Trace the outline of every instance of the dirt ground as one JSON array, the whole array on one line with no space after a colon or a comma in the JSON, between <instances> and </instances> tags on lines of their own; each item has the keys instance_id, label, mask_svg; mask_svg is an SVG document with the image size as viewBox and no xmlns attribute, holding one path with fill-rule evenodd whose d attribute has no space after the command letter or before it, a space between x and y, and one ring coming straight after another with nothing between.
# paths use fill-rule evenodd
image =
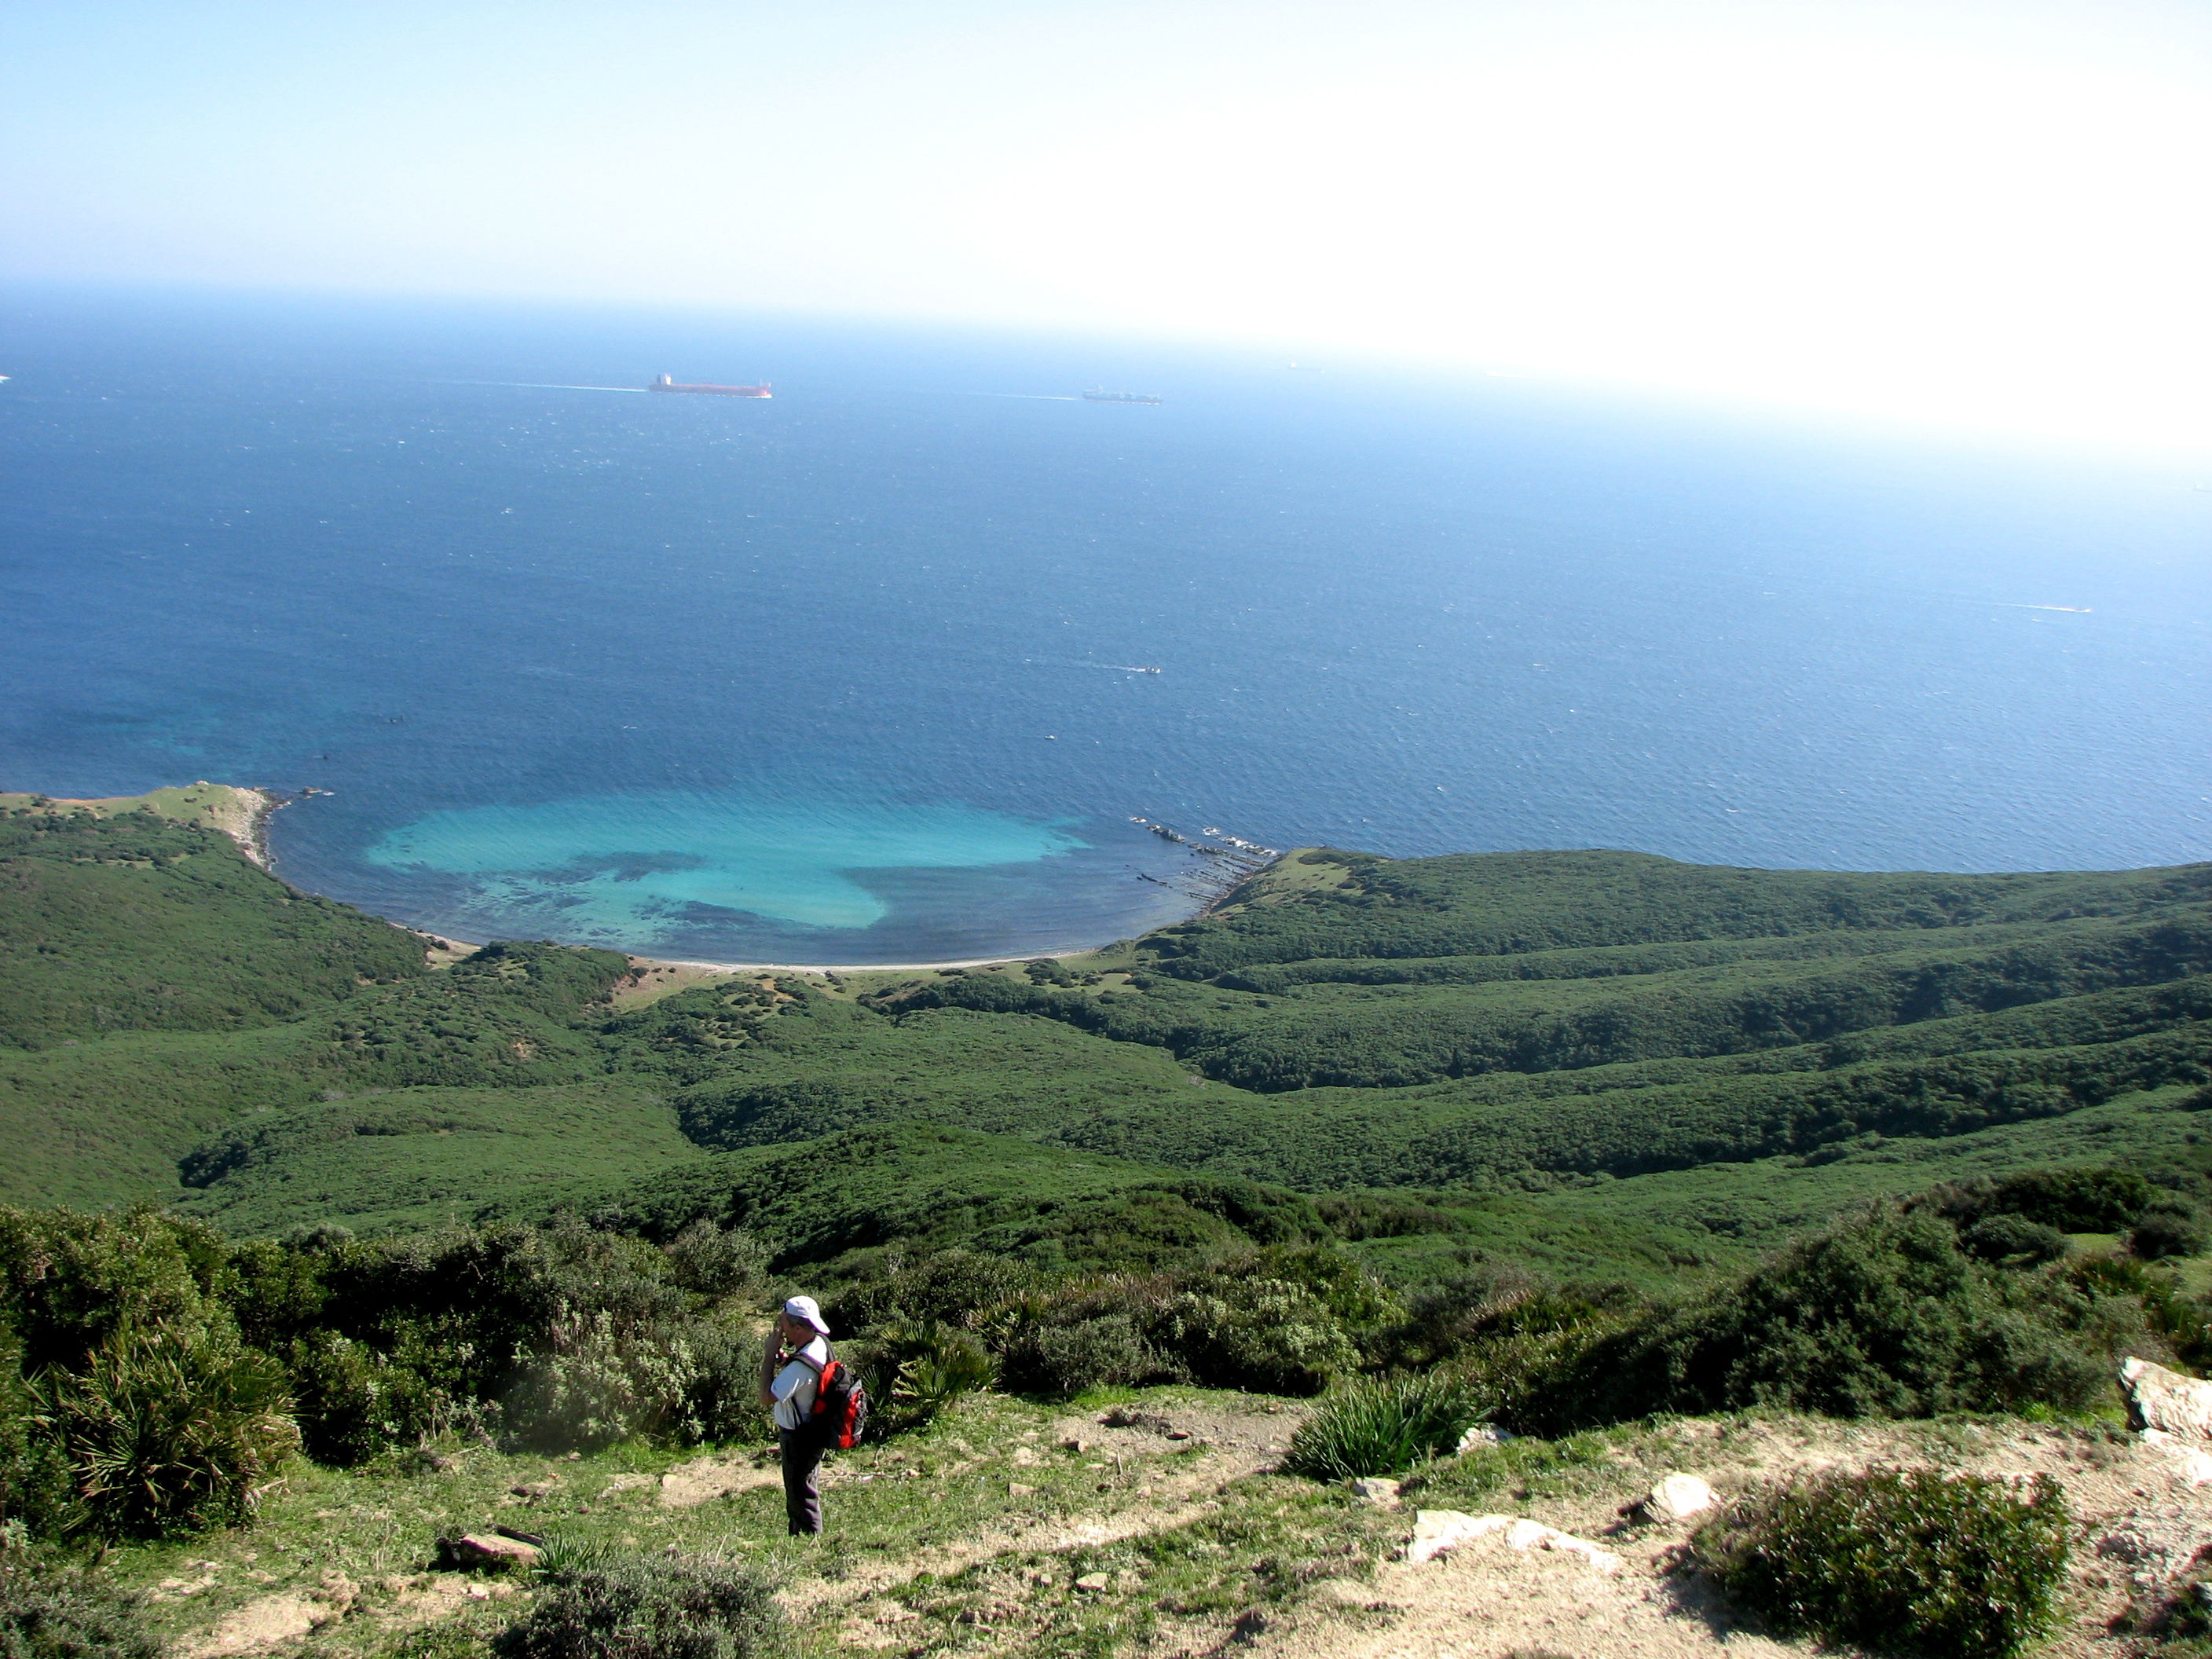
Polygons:
<instances>
[{"instance_id":1,"label":"dirt ground","mask_svg":"<svg viewBox=\"0 0 2212 1659\"><path fill-rule=\"evenodd\" d=\"M1752 1656L1814 1652L1814 1644L1772 1639L1719 1604L1694 1576L1678 1570L1680 1551L1695 1521L1637 1525L1608 1500L1560 1500L1528 1504L1531 1517L1599 1543L1621 1558L1618 1571L1602 1574L1574 1556L1540 1548L1514 1550L1496 1533L1420 1565L1393 1561L1370 1583L1338 1581L1307 1610L1238 1645L1255 1659L1493 1659L1542 1654L1565 1659L1675 1659L1709 1654ZM2136 1645L2106 1628L2139 1587L2165 1581L2212 1541L2212 1486L2191 1487L2167 1453L2086 1430L2018 1424L1959 1426L1949 1437L1930 1436L1930 1426L1792 1423L1746 1429L1692 1421L1680 1425L1679 1469L1709 1480L1723 1503L1758 1481L1828 1468L1930 1465L1995 1477L2046 1473L2059 1480L2081 1532L2075 1548L2065 1627L2040 1653L2054 1659L2118 1659Z\"/></svg>"}]
</instances>

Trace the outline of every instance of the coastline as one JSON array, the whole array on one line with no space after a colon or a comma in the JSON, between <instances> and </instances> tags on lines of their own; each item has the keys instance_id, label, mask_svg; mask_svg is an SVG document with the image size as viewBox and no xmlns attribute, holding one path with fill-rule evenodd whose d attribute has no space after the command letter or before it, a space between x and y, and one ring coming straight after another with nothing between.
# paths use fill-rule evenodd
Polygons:
<instances>
[{"instance_id":1,"label":"coastline","mask_svg":"<svg viewBox=\"0 0 2212 1659\"><path fill-rule=\"evenodd\" d=\"M202 779L188 786L160 787L137 796L86 799L59 798L28 792L0 792L0 810L20 808L46 811L63 808L108 817L136 811L145 811L161 817L217 830L233 840L248 860L266 872L274 869L268 838L268 822L275 811L289 804L292 798L265 788L215 784Z\"/></svg>"},{"instance_id":2,"label":"coastline","mask_svg":"<svg viewBox=\"0 0 2212 1659\"><path fill-rule=\"evenodd\" d=\"M0 792L0 811L69 809L107 817L137 811L216 830L229 837L250 862L272 874L275 860L269 842L269 825L273 814L298 798L264 787L224 785L202 780L187 786L162 787L136 796L86 799L53 797L33 792ZM1079 946L985 957L902 963L814 964L784 963L738 963L648 957L625 951L639 966L714 975L787 973L828 978L853 974L913 973L1006 967L1036 961L1064 961L1096 955L1109 946ZM472 953L483 945L395 922L430 940L451 961ZM1279 867L1291 854L1280 854L1202 906L1197 915L1211 914L1249 883Z\"/></svg>"}]
</instances>

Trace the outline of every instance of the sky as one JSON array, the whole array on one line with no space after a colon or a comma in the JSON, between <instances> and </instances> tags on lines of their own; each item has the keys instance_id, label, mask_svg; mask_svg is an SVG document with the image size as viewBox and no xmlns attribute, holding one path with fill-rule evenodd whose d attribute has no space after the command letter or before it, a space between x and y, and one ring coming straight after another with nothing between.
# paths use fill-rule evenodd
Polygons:
<instances>
[{"instance_id":1,"label":"sky","mask_svg":"<svg viewBox=\"0 0 2212 1659\"><path fill-rule=\"evenodd\" d=\"M1346 357L1628 385L2108 443L2212 447L2212 9L2200 0L1129 0L541 3L398 0L13 0L0 11L0 278L552 298L955 321L1245 344L1305 361Z\"/></svg>"}]
</instances>

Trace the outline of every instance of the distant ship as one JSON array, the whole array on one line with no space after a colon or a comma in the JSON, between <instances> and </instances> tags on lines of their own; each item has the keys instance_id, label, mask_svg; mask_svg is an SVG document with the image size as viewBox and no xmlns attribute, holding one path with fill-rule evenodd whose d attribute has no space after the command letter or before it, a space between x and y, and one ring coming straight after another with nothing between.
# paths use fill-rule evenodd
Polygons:
<instances>
[{"instance_id":1,"label":"distant ship","mask_svg":"<svg viewBox=\"0 0 2212 1659\"><path fill-rule=\"evenodd\" d=\"M1163 400L1157 396L1107 390L1101 388L1085 389L1081 395L1084 400L1144 404L1160 404Z\"/></svg>"},{"instance_id":2,"label":"distant ship","mask_svg":"<svg viewBox=\"0 0 2212 1659\"><path fill-rule=\"evenodd\" d=\"M765 382L756 385L722 385L702 383L676 383L670 375L664 374L647 389L655 392L688 393L758 398L770 398L773 395L770 385Z\"/></svg>"}]
</instances>

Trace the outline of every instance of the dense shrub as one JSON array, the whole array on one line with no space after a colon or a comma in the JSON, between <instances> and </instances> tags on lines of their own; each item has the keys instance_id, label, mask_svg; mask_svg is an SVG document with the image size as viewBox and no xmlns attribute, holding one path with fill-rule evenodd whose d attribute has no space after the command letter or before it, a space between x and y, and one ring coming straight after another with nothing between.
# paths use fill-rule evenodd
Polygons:
<instances>
[{"instance_id":1,"label":"dense shrub","mask_svg":"<svg viewBox=\"0 0 2212 1659\"><path fill-rule=\"evenodd\" d=\"M123 1331L163 1328L185 1332L229 1327L230 1316L216 1292L225 1276L228 1246L213 1230L146 1205L118 1213L92 1214L64 1210L33 1211L0 1206L0 1322L11 1325L21 1344L21 1366L27 1376L55 1365L76 1367Z\"/></svg>"},{"instance_id":2,"label":"dense shrub","mask_svg":"<svg viewBox=\"0 0 2212 1659\"><path fill-rule=\"evenodd\" d=\"M1280 1279L1244 1279L1224 1275L1180 1294L1162 1310L1153 1340L1181 1362L1196 1381L1210 1386L1291 1395L1317 1394L1334 1377L1356 1369L1358 1357L1341 1327L1323 1303L1304 1286Z\"/></svg>"},{"instance_id":3,"label":"dense shrub","mask_svg":"<svg viewBox=\"0 0 2212 1659\"><path fill-rule=\"evenodd\" d=\"M1009 1357L1010 1374L1023 1385L1039 1392L1069 1395L1093 1388L1133 1386L1170 1377L1176 1370L1143 1336L1135 1321L1126 1314L1103 1314L1066 1325L1036 1327Z\"/></svg>"},{"instance_id":4,"label":"dense shrub","mask_svg":"<svg viewBox=\"0 0 2212 1659\"><path fill-rule=\"evenodd\" d=\"M1045 1281L1039 1273L1018 1262L963 1249L950 1249L913 1255L887 1255L881 1274L847 1286L824 1304L824 1317L840 1335L893 1323L914 1326L938 1324L969 1328L1000 1305L1041 1288Z\"/></svg>"},{"instance_id":5,"label":"dense shrub","mask_svg":"<svg viewBox=\"0 0 2212 1659\"><path fill-rule=\"evenodd\" d=\"M1225 1261L1214 1270L1218 1275L1279 1281L1296 1285L1310 1293L1346 1329L1370 1329L1402 1318L1407 1310L1393 1290L1346 1254L1325 1245L1272 1245L1248 1257Z\"/></svg>"},{"instance_id":6,"label":"dense shrub","mask_svg":"<svg viewBox=\"0 0 2212 1659\"><path fill-rule=\"evenodd\" d=\"M1289 1472L1322 1480L1399 1474L1423 1460L1452 1452L1467 1429L1480 1419L1485 1402L1466 1385L1453 1377L1427 1375L1394 1376L1354 1382L1328 1395L1293 1435L1284 1466Z\"/></svg>"},{"instance_id":7,"label":"dense shrub","mask_svg":"<svg viewBox=\"0 0 2212 1659\"><path fill-rule=\"evenodd\" d=\"M1985 1178L1939 1187L1928 1195L1928 1202L1961 1224L1969 1226L1984 1216L2014 1216L2062 1233L2110 1233L2127 1229L2162 1195L2142 1174L2120 1169L2069 1167L2027 1170L2001 1178Z\"/></svg>"},{"instance_id":8,"label":"dense shrub","mask_svg":"<svg viewBox=\"0 0 2212 1659\"><path fill-rule=\"evenodd\" d=\"M1865 1474L1822 1475L1749 1498L1695 1535L1696 1554L1731 1599L1757 1612L1782 1631L1935 1659L2007 1659L2049 1627L2068 1553L2068 1514L2058 1486L2043 1475L2022 1489L2001 1480L1917 1471L1877 1470Z\"/></svg>"},{"instance_id":9,"label":"dense shrub","mask_svg":"<svg viewBox=\"0 0 2212 1659\"><path fill-rule=\"evenodd\" d=\"M556 1574L526 1617L501 1635L494 1644L501 1659L753 1659L785 1651L784 1626L769 1583L747 1569L726 1563L695 1559L684 1562L637 1557Z\"/></svg>"},{"instance_id":10,"label":"dense shrub","mask_svg":"<svg viewBox=\"0 0 2212 1659\"><path fill-rule=\"evenodd\" d=\"M318 1458L351 1464L455 1426L500 1426L517 1442L543 1449L583 1449L644 1433L688 1442L735 1432L753 1411L757 1356L729 1330L719 1310L764 1289L764 1251L752 1235L702 1222L684 1230L665 1247L569 1216L539 1229L502 1224L364 1243L340 1234L240 1246L234 1261L234 1297L241 1328L290 1370L308 1446Z\"/></svg>"},{"instance_id":11,"label":"dense shrub","mask_svg":"<svg viewBox=\"0 0 2212 1659\"><path fill-rule=\"evenodd\" d=\"M137 1601L79 1570L31 1560L20 1553L0 1550L0 1659L159 1659L162 1646L143 1623Z\"/></svg>"},{"instance_id":12,"label":"dense shrub","mask_svg":"<svg viewBox=\"0 0 2212 1659\"><path fill-rule=\"evenodd\" d=\"M158 1536L245 1522L282 1465L299 1447L281 1370L272 1362L210 1337L157 1332L118 1335L101 1348L81 1372L52 1368L33 1380L33 1425L67 1466L74 1493L69 1528L108 1536Z\"/></svg>"},{"instance_id":13,"label":"dense shrub","mask_svg":"<svg viewBox=\"0 0 2212 1659\"><path fill-rule=\"evenodd\" d=\"M516 1442L538 1450L598 1449L623 1440L673 1431L681 1438L682 1410L691 1393L695 1370L690 1347L680 1334L656 1328L620 1325L611 1310L568 1307L557 1310L538 1347L520 1363L517 1380L504 1397L505 1419Z\"/></svg>"},{"instance_id":14,"label":"dense shrub","mask_svg":"<svg viewBox=\"0 0 2212 1659\"><path fill-rule=\"evenodd\" d=\"M2063 1257L2069 1248L2067 1236L2055 1229L2016 1214L1996 1213L1981 1218L1960 1233L1960 1245L1970 1254L1986 1261L2012 1265L2038 1265Z\"/></svg>"},{"instance_id":15,"label":"dense shrub","mask_svg":"<svg viewBox=\"0 0 2212 1659\"><path fill-rule=\"evenodd\" d=\"M2109 1349L2145 1329L2140 1304L2073 1294L2062 1279L1994 1268L1964 1254L1954 1227L1928 1212L1885 1206L1794 1247L1741 1279L1589 1346L1529 1409L1528 1427L1555 1427L1632 1418L1662 1410L1701 1413L1768 1405L1842 1416L1923 1416L1954 1410L2007 1410L2033 1405L2080 1410L2106 1389Z\"/></svg>"},{"instance_id":16,"label":"dense shrub","mask_svg":"<svg viewBox=\"0 0 2212 1659\"><path fill-rule=\"evenodd\" d=\"M2100 1306L2139 1311L2157 1341L2164 1343L2182 1363L2201 1370L2212 1365L2212 1297L2191 1296L2179 1276L2172 1269L2150 1264L2134 1255L2116 1254L2091 1255L2071 1265L2070 1278Z\"/></svg>"},{"instance_id":17,"label":"dense shrub","mask_svg":"<svg viewBox=\"0 0 2212 1659\"><path fill-rule=\"evenodd\" d=\"M1650 1311L1649 1301L1628 1287L1614 1284L1558 1285L1517 1267L1476 1262L1412 1294L1401 1319L1370 1336L1364 1346L1371 1363L1382 1369L1425 1368L1445 1364L1463 1370L1502 1346L1519 1352L1529 1349L1531 1338L1558 1339L1547 1346L1564 1350L1619 1328Z\"/></svg>"},{"instance_id":18,"label":"dense shrub","mask_svg":"<svg viewBox=\"0 0 2212 1659\"><path fill-rule=\"evenodd\" d=\"M963 1395L989 1389L999 1380L999 1360L972 1332L933 1322L896 1324L882 1328L868 1343L856 1346L848 1356L866 1387L870 1405L869 1437L875 1438L924 1426Z\"/></svg>"},{"instance_id":19,"label":"dense shrub","mask_svg":"<svg viewBox=\"0 0 2212 1659\"><path fill-rule=\"evenodd\" d=\"M703 1217L687 1225L666 1247L672 1279L678 1288L720 1302L758 1300L766 1296L769 1254L757 1237L742 1229L720 1227Z\"/></svg>"},{"instance_id":20,"label":"dense shrub","mask_svg":"<svg viewBox=\"0 0 2212 1659\"><path fill-rule=\"evenodd\" d=\"M2147 1210L2127 1235L2126 1244L2130 1252L2145 1261L2192 1256L2203 1253L2208 1243L2208 1228L2203 1213L2178 1205L2159 1205Z\"/></svg>"}]
</instances>

